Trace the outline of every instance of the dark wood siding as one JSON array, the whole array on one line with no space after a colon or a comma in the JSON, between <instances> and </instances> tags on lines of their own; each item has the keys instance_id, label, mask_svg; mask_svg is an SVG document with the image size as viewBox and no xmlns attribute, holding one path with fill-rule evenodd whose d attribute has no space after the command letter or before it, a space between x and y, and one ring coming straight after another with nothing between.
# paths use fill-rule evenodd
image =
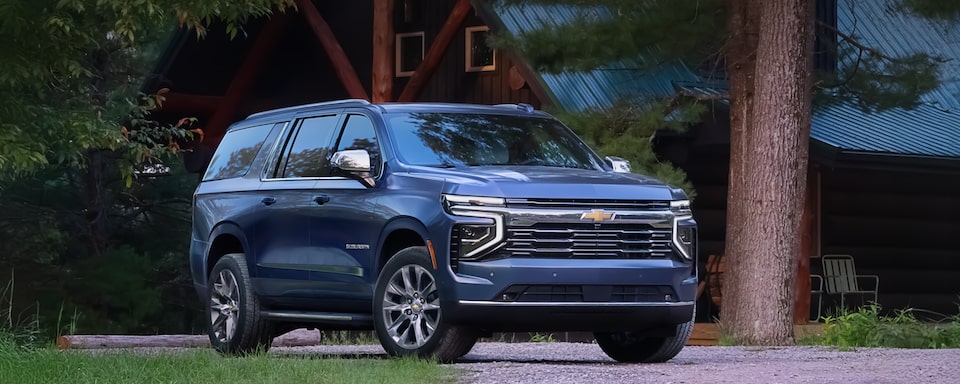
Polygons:
<instances>
[{"instance_id":1,"label":"dark wood siding","mask_svg":"<svg viewBox=\"0 0 960 384\"><path fill-rule=\"evenodd\" d=\"M960 179L957 175L854 169L835 169L822 171L822 234L824 254L838 253L854 255L858 273L879 275L879 303L889 309L910 307L950 315L957 314L960 300L960 247L957 240L960 235ZM819 260L814 260L812 266L817 274Z\"/></svg>"},{"instance_id":2,"label":"dark wood siding","mask_svg":"<svg viewBox=\"0 0 960 384\"><path fill-rule=\"evenodd\" d=\"M315 102L347 98L348 94L334 71L331 60L302 15L294 13L285 36L256 83L246 110L251 111ZM360 81L369 94L372 80L372 1L331 2L324 1L315 4L337 38L355 70Z\"/></svg>"},{"instance_id":3,"label":"dark wood siding","mask_svg":"<svg viewBox=\"0 0 960 384\"><path fill-rule=\"evenodd\" d=\"M487 104L512 103L528 103L537 108L541 108L541 103L527 84L517 90L511 89L509 84L510 68L515 65L523 65L506 52L498 51L496 55L496 70L487 72L465 72L465 28L473 26L483 26L483 21L472 11L457 33L444 55L440 65L426 86L419 100L434 102L457 102ZM425 50L427 50L439 32L456 2L447 0L421 0L422 4L422 16L410 23L404 23L398 14L396 28L396 33L424 31ZM409 79L408 77L398 77L394 85L395 94L399 95ZM403 12L402 1L398 1L398 13Z\"/></svg>"}]
</instances>

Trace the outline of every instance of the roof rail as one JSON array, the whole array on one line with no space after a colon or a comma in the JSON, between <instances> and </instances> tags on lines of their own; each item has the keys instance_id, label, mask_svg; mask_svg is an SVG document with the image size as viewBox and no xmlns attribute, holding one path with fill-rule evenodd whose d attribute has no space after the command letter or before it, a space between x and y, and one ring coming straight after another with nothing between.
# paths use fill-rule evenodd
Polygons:
<instances>
[{"instance_id":1,"label":"roof rail","mask_svg":"<svg viewBox=\"0 0 960 384\"><path fill-rule=\"evenodd\" d=\"M346 99L344 100L340 100L321 102L317 103L293 106L259 112L250 115L246 118L249 119L274 114L292 111L300 109L307 109L313 107L342 106L342 107L357 106L367 106L372 104L369 101L361 99Z\"/></svg>"},{"instance_id":2,"label":"roof rail","mask_svg":"<svg viewBox=\"0 0 960 384\"><path fill-rule=\"evenodd\" d=\"M494 107L503 107L515 109L529 113L535 112L535 108L532 105L524 103L518 103L514 104L498 104Z\"/></svg>"}]
</instances>

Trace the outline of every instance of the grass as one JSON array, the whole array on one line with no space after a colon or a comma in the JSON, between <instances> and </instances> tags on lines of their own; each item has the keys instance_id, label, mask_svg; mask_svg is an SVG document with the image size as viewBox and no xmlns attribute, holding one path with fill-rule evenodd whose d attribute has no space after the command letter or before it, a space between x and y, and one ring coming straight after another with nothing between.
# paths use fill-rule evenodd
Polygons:
<instances>
[{"instance_id":1,"label":"grass","mask_svg":"<svg viewBox=\"0 0 960 384\"><path fill-rule=\"evenodd\" d=\"M878 305L860 307L857 311L844 311L836 315L824 317L824 330L820 344L845 349L860 347L923 348L960 348L960 316L955 316L939 323L925 323L918 320L910 309L899 311L893 316L882 316Z\"/></svg>"},{"instance_id":2,"label":"grass","mask_svg":"<svg viewBox=\"0 0 960 384\"><path fill-rule=\"evenodd\" d=\"M15 277L14 273L11 271L10 279L5 286L0 287L0 346L8 343L12 345L29 345L33 346L38 345L42 342L42 333L39 322L39 315L36 313L19 313L14 309L13 300Z\"/></svg>"},{"instance_id":3,"label":"grass","mask_svg":"<svg viewBox=\"0 0 960 384\"><path fill-rule=\"evenodd\" d=\"M324 345L360 345L379 344L373 331L322 331L321 344Z\"/></svg>"},{"instance_id":4,"label":"grass","mask_svg":"<svg viewBox=\"0 0 960 384\"><path fill-rule=\"evenodd\" d=\"M147 355L130 352L103 353L15 347L12 343L4 343L0 338L0 376L3 382L28 384L33 383L171 383L228 382L232 384L273 382L284 383L394 383L453 382L456 378L454 369L431 361L411 359L337 358L312 359L301 357L284 357L260 355L239 358L223 357L210 350L191 350L179 352L164 352Z\"/></svg>"},{"instance_id":5,"label":"grass","mask_svg":"<svg viewBox=\"0 0 960 384\"><path fill-rule=\"evenodd\" d=\"M5 287L0 287L0 382L24 384L41 383L167 383L228 382L232 384L273 382L284 383L386 383L397 384L431 382L453 382L457 378L455 369L428 360L334 357L314 358L300 356L284 357L263 354L243 357L224 357L209 349L201 349L145 353L104 351L60 351L40 341L40 328L35 313L23 316L13 312L13 276ZM372 333L335 332L326 335L325 344L367 344L372 342ZM75 323L63 324L64 317L62 312L57 320L57 326L75 327Z\"/></svg>"}]
</instances>

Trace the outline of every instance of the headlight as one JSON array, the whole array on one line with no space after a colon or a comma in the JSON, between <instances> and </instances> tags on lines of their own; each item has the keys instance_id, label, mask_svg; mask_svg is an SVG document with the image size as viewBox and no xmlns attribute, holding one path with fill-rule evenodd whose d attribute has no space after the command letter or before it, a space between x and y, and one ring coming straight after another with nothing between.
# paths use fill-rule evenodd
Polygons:
<instances>
[{"instance_id":1,"label":"headlight","mask_svg":"<svg viewBox=\"0 0 960 384\"><path fill-rule=\"evenodd\" d=\"M690 261L696 257L697 231L695 226L688 225L680 226L680 222L692 219L692 213L689 200L677 200L669 202L671 211L674 215L673 238L673 243L683 258Z\"/></svg>"},{"instance_id":2,"label":"headlight","mask_svg":"<svg viewBox=\"0 0 960 384\"><path fill-rule=\"evenodd\" d=\"M697 233L696 227L690 226L676 226L674 232L674 237L673 241L683 257L688 260L692 260L696 255Z\"/></svg>"},{"instance_id":3,"label":"headlight","mask_svg":"<svg viewBox=\"0 0 960 384\"><path fill-rule=\"evenodd\" d=\"M459 260L474 260L478 259L503 242L506 236L503 215L485 208L492 207L503 207L505 202L503 198L474 196L450 195L442 195L444 207L448 213L459 216L490 219L490 224L458 224L454 228L451 240L452 256Z\"/></svg>"},{"instance_id":4,"label":"headlight","mask_svg":"<svg viewBox=\"0 0 960 384\"><path fill-rule=\"evenodd\" d=\"M451 245L460 247L458 253L461 260L472 260L476 259L483 254L483 252L498 244L502 238L499 234L496 224L492 225L467 225L465 224L456 226L453 238L457 243Z\"/></svg>"}]
</instances>

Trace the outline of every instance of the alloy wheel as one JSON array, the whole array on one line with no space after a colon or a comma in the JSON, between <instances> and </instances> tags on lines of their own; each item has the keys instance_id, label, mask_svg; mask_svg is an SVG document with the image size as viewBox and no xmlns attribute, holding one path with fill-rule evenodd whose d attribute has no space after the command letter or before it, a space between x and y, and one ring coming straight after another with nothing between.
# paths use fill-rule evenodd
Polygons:
<instances>
[{"instance_id":1,"label":"alloy wheel","mask_svg":"<svg viewBox=\"0 0 960 384\"><path fill-rule=\"evenodd\" d=\"M424 346L435 333L440 321L440 312L439 297L435 280L428 270L418 264L404 265L392 275L386 288L382 303L383 321L388 334L398 346L407 349L415 349Z\"/></svg>"},{"instance_id":2,"label":"alloy wheel","mask_svg":"<svg viewBox=\"0 0 960 384\"><path fill-rule=\"evenodd\" d=\"M239 287L235 276L229 269L224 269L218 274L216 279L213 284L213 289L211 295L211 304L210 319L213 332L216 338L221 342L226 343L232 340L237 331L237 321L241 304Z\"/></svg>"}]
</instances>

